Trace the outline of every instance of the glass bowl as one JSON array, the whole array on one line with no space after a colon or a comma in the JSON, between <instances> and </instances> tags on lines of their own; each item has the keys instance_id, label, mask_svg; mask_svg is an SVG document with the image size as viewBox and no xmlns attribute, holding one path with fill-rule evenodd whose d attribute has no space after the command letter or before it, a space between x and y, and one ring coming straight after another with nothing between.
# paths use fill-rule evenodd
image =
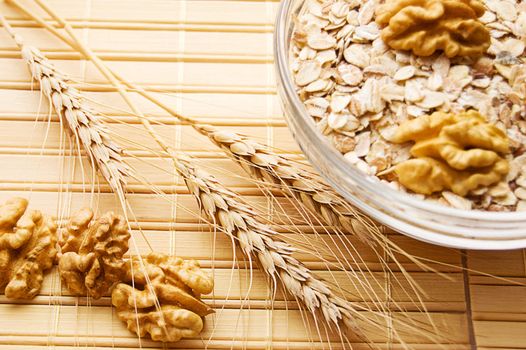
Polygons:
<instances>
[{"instance_id":1,"label":"glass bowl","mask_svg":"<svg viewBox=\"0 0 526 350\"><path fill-rule=\"evenodd\" d=\"M294 19L302 10L305 0L282 0L277 15L274 38L274 56L277 73L278 89L286 119L292 133L302 150L313 165L334 188L353 205L379 222L397 231L420 240L445 246L469 249L514 249L526 247L526 212L494 212L461 210L423 201L392 189L375 178L364 174L349 163L345 159L326 139L317 129L313 120L298 97L289 67L290 40L294 29Z\"/></svg>"}]
</instances>

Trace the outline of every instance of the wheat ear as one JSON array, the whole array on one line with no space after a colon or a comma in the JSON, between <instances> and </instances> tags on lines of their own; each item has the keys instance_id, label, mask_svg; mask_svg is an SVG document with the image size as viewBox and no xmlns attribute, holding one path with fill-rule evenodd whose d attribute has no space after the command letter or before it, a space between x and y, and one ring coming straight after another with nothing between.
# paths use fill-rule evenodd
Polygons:
<instances>
[{"instance_id":1,"label":"wheat ear","mask_svg":"<svg viewBox=\"0 0 526 350\"><path fill-rule=\"evenodd\" d=\"M114 193L118 194L129 230L130 228L127 212L129 205L125 196L126 182L126 177L133 175L132 170L123 160L123 149L111 140L107 129L101 120L101 116L84 104L80 92L69 85L64 74L57 70L51 62L36 48L25 44L20 36L14 32L12 28L4 17L0 14L0 22L13 38L20 49L23 58L29 66L33 78L39 82L40 89L52 105L60 119L61 123L65 124L77 142L77 144L81 144L89 156L92 164L98 168ZM156 293L152 292L155 299L155 307L158 312L160 308ZM139 266L144 272L145 264L139 254ZM151 251L153 250L147 238L143 235L144 239ZM132 236L132 244L138 253L138 248ZM146 283L151 286L150 277L146 276ZM137 319L137 329L141 328ZM149 122L144 122L150 127Z\"/></svg>"},{"instance_id":2,"label":"wheat ear","mask_svg":"<svg viewBox=\"0 0 526 350\"><path fill-rule=\"evenodd\" d=\"M86 106L81 97L79 91L69 85L66 76L57 70L39 50L34 47L25 44L20 36L14 32L3 16L0 15L0 21L6 30L12 37L20 49L22 56L29 68L33 79L39 82L40 89L58 115L62 124L82 147L87 154L93 167L98 169L113 191L123 200L125 195L127 177L131 175L131 168L124 162L122 157L123 151L120 146L113 142L100 116Z\"/></svg>"},{"instance_id":3,"label":"wheat ear","mask_svg":"<svg viewBox=\"0 0 526 350\"><path fill-rule=\"evenodd\" d=\"M195 167L186 159L179 157L178 162L180 172L183 176L189 190L198 200L203 211L210 220L218 224L224 233L234 240L248 258L257 260L260 266L273 282L274 288L279 282L295 298L305 306L314 316L321 314L329 326L333 324L338 330L342 326L362 336L354 318L359 314L354 304L335 295L327 284L313 275L310 270L292 255L296 250L293 246L279 239L279 234L265 224L261 223L257 215L251 208L239 195L223 186L211 175Z\"/></svg>"}]
</instances>

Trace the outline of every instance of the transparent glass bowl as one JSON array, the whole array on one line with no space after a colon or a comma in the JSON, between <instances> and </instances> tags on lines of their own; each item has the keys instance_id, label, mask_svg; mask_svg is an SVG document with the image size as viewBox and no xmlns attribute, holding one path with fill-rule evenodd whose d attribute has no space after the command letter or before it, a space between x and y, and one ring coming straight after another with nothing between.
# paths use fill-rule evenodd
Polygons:
<instances>
[{"instance_id":1,"label":"transparent glass bowl","mask_svg":"<svg viewBox=\"0 0 526 350\"><path fill-rule=\"evenodd\" d=\"M282 0L276 22L274 38L274 55L277 74L279 92L286 118L291 131L304 153L325 179L343 196L351 203L381 223L409 236L425 241L451 247L471 249L512 249L526 247L526 212L490 212L461 210L419 200L401 192L396 191L381 183L373 177L367 176L351 165L317 130L313 119L308 114L298 96L289 67L289 59L290 39L294 29L294 19L302 10L304 0Z\"/></svg>"}]
</instances>

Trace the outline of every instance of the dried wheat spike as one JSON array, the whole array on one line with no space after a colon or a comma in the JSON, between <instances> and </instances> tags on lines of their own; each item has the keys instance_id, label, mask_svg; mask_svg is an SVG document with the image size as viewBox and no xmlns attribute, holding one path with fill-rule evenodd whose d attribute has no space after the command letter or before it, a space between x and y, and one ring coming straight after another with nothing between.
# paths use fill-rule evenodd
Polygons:
<instances>
[{"instance_id":1,"label":"dried wheat spike","mask_svg":"<svg viewBox=\"0 0 526 350\"><path fill-rule=\"evenodd\" d=\"M120 194L124 193L126 185L126 178L130 173L130 168L124 163L122 158L123 150L115 143L111 139L105 126L101 120L92 110L86 107L78 90L70 86L65 78L35 47L22 46L22 54L30 68L33 78L39 81L41 90L49 99L62 122L66 125L76 141L82 144L89 157L95 164L114 192Z\"/></svg>"},{"instance_id":2,"label":"dried wheat spike","mask_svg":"<svg viewBox=\"0 0 526 350\"><path fill-rule=\"evenodd\" d=\"M128 242L130 235L126 221L123 217L109 212L94 220L92 209L82 209L73 215L70 219L60 241L61 253L59 264L59 273L68 290L75 295L84 296L88 295L96 299L108 293L114 284L120 282L126 276L124 255L128 250Z\"/></svg>"},{"instance_id":3,"label":"dried wheat spike","mask_svg":"<svg viewBox=\"0 0 526 350\"><path fill-rule=\"evenodd\" d=\"M41 91L48 100L59 117L61 122L65 125L75 141L82 145L90 160L101 173L113 191L123 200L126 186L126 177L131 174L131 170L124 162L122 157L123 151L117 144L112 141L107 130L100 116L86 106L79 91L68 84L67 76L61 72L36 48L25 44L20 36L14 32L4 18L0 16L3 25L6 30L13 38L20 49L23 58L29 67L33 79L39 82Z\"/></svg>"},{"instance_id":4,"label":"dried wheat spike","mask_svg":"<svg viewBox=\"0 0 526 350\"><path fill-rule=\"evenodd\" d=\"M353 317L356 311L351 303L335 295L326 283L314 276L310 270L291 255L297 250L292 246L278 238L278 233L267 225L261 223L249 204L244 201L240 196L224 187L211 175L193 166L189 160L180 157L177 162L178 170L182 175L190 192L196 197L209 220L218 224L224 233L231 237L249 259L255 259L266 274L274 281L274 285L281 283L287 292L306 307L314 316L322 316L328 324L338 327L343 326L361 335Z\"/></svg>"},{"instance_id":5,"label":"dried wheat spike","mask_svg":"<svg viewBox=\"0 0 526 350\"><path fill-rule=\"evenodd\" d=\"M213 312L211 308L200 300L200 294L210 294L213 289L213 280L208 273L200 269L199 265L196 261L183 259L158 253L151 253L140 261L136 258L131 259L125 266L126 274L123 279L123 283L118 284L112 291L112 303L116 308L119 319L126 323L129 330L143 337L149 334L153 340L167 342L175 342L184 337L198 336L203 327L202 317Z\"/></svg>"},{"instance_id":6,"label":"dried wheat spike","mask_svg":"<svg viewBox=\"0 0 526 350\"><path fill-rule=\"evenodd\" d=\"M210 125L193 124L195 128L201 133L206 136L244 169L251 177L277 186L286 192L286 194L298 199L307 207L311 214L319 214L326 224L341 228L347 232L353 232L357 234L363 239L371 238L360 236L361 232L355 229L358 224L356 217L356 212L352 211L348 202L320 179L318 175L300 167L293 161L275 153L267 146L256 142L247 137L231 131L224 131Z\"/></svg>"},{"instance_id":7,"label":"dried wheat spike","mask_svg":"<svg viewBox=\"0 0 526 350\"><path fill-rule=\"evenodd\" d=\"M42 284L44 272L52 267L57 252L56 247L56 225L53 219L37 211L26 211L28 203L24 198L12 198L0 207L0 293L5 293L6 297L14 299L30 299L36 296L40 289Z\"/></svg>"}]
</instances>

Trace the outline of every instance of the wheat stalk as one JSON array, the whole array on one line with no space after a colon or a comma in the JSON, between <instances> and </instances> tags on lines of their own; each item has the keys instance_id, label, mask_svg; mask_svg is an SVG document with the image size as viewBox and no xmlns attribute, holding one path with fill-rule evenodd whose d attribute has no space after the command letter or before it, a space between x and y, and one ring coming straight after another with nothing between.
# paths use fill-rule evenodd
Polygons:
<instances>
[{"instance_id":1,"label":"wheat stalk","mask_svg":"<svg viewBox=\"0 0 526 350\"><path fill-rule=\"evenodd\" d=\"M301 167L298 163L284 155L277 154L268 146L231 130L221 130L211 125L201 124L189 118L182 116L178 118L192 124L194 128L207 137L226 154L243 168L250 176L263 182L278 186L286 195L300 201L307 209L309 213L320 216L326 224L354 234L363 241L372 245L379 243L390 254L390 258L405 272L392 253L397 252L405 256L422 268L432 270L430 268L403 250L382 233L381 229L372 221L359 212L331 187L324 182L317 174Z\"/></svg>"},{"instance_id":2,"label":"wheat stalk","mask_svg":"<svg viewBox=\"0 0 526 350\"><path fill-rule=\"evenodd\" d=\"M278 233L265 224L261 223L257 215L251 208L239 195L223 186L218 180L211 175L193 166L188 159L179 156L178 163L179 171L183 177L189 190L198 200L203 211L210 220L220 225L224 233L234 240L248 258L257 260L260 266L273 282L274 288L279 281L289 293L306 307L314 316L321 315L329 325L334 325L338 330L342 326L364 337L357 325L354 317L360 317L355 305L336 295L326 283L313 275L309 269L292 255L296 250L293 246L279 239Z\"/></svg>"},{"instance_id":3,"label":"wheat stalk","mask_svg":"<svg viewBox=\"0 0 526 350\"><path fill-rule=\"evenodd\" d=\"M301 211L306 209L310 215L320 216L326 224L337 228L344 232L352 233L368 244L380 258L380 253L375 250L376 244L384 249L388 256L403 274L413 290L417 293L418 302L423 306L420 294L426 294L408 273L395 255L397 253L405 257L423 270L431 271L440 274L439 272L404 250L386 236L376 223L359 212L331 187L324 182L318 175L301 167L293 160L284 155L278 155L267 145L262 144L248 137L229 130L220 129L208 124L202 124L192 118L182 115L160 100L151 93L128 81L118 74L108 69L104 63L88 48L76 38L74 31L67 31L75 42L69 44L74 48L80 48L84 53L88 52L88 57L98 60L98 66L109 70L114 77L127 86L181 121L186 122L220 148L253 178L279 188L286 195L300 201L303 207L297 209ZM52 15L56 19L67 28L68 23ZM344 237L340 237L341 243L346 244L350 243Z\"/></svg>"},{"instance_id":4,"label":"wheat stalk","mask_svg":"<svg viewBox=\"0 0 526 350\"><path fill-rule=\"evenodd\" d=\"M86 106L78 90L70 86L65 75L57 70L51 62L36 48L25 44L20 36L15 33L4 17L0 15L0 21L6 30L14 40L19 48L23 58L27 64L32 76L40 84L40 89L58 115L62 124L66 126L68 131L83 148L87 154L94 168L98 169L113 191L118 195L120 199L124 199L127 181L127 177L131 175L131 169L122 159L123 150L110 137L108 131L100 116Z\"/></svg>"},{"instance_id":5,"label":"wheat stalk","mask_svg":"<svg viewBox=\"0 0 526 350\"><path fill-rule=\"evenodd\" d=\"M311 214L319 214L327 225L338 227L347 232L354 233L363 240L367 241L374 238L355 229L358 223L361 228L374 226L373 222L365 223L363 218L348 202L331 187L321 180L318 175L299 166L296 162L285 155L280 155L276 153L268 146L231 130L220 129L208 124L202 124L192 118L182 115L160 100L153 94L128 81L113 71L114 76L127 86L181 121L187 123L217 146L228 156L244 169L247 174L258 181L263 181L282 190L286 195L291 196L301 201Z\"/></svg>"}]
</instances>

